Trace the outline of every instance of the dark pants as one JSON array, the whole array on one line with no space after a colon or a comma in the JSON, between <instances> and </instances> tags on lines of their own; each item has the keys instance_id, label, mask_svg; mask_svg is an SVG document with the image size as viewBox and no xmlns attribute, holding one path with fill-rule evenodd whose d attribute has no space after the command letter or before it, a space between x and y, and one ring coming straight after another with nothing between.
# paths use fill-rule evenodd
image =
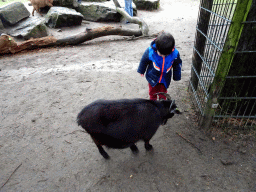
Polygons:
<instances>
[{"instance_id":1,"label":"dark pants","mask_svg":"<svg viewBox=\"0 0 256 192\"><path fill-rule=\"evenodd\" d=\"M167 93L167 90L164 85L165 84L159 83L154 87L152 87L149 83L149 92L150 100L157 100L157 97L158 96L153 94L161 92ZM160 94L161 95L158 95L159 96L159 100L162 99L166 100L166 97L165 96Z\"/></svg>"}]
</instances>

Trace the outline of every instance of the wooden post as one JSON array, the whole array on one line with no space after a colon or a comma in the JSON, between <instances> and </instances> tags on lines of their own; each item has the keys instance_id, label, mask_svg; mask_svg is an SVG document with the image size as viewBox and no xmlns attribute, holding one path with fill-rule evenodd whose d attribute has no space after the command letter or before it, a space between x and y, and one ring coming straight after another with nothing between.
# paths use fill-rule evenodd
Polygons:
<instances>
[{"instance_id":1,"label":"wooden post","mask_svg":"<svg viewBox=\"0 0 256 192\"><path fill-rule=\"evenodd\" d=\"M196 31L195 44L194 46L197 51L203 56L204 54L206 39L204 35L203 34L207 35L208 27L211 14L211 13L205 10L205 9L209 10L211 11L212 10L213 0L201 0L200 8L200 12L197 28L202 32L201 34L198 30ZM201 58L195 50L193 51L192 64L193 66L199 75L202 67L202 60ZM198 86L198 81L199 81L193 69L191 71L191 81L193 86L196 91ZM206 8L204 9L201 8Z\"/></svg>"},{"instance_id":2,"label":"wooden post","mask_svg":"<svg viewBox=\"0 0 256 192\"><path fill-rule=\"evenodd\" d=\"M212 85L210 89L209 96L205 109L205 111L204 115L201 119L200 126L202 127L209 128L212 124L212 120L214 115L215 109L212 108L212 105L217 103L218 98L221 91L224 85L226 76L227 76L235 54L234 53L237 48L238 43L241 36L242 32L244 26L242 22L246 21L248 13L249 13L251 5L252 5L252 0L238 0L232 21L232 22L230 26L225 44L219 62L214 79Z\"/></svg>"}]
</instances>

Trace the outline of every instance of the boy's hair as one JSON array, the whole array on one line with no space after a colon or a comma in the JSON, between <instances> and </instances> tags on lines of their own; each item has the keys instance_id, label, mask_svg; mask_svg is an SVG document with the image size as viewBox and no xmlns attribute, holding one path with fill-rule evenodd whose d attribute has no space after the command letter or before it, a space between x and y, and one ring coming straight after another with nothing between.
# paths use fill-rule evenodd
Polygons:
<instances>
[{"instance_id":1,"label":"boy's hair","mask_svg":"<svg viewBox=\"0 0 256 192\"><path fill-rule=\"evenodd\" d=\"M173 36L169 33L163 32L159 35L158 35L157 39L155 41L157 50L163 55L169 55L172 51L175 45L175 41Z\"/></svg>"}]
</instances>

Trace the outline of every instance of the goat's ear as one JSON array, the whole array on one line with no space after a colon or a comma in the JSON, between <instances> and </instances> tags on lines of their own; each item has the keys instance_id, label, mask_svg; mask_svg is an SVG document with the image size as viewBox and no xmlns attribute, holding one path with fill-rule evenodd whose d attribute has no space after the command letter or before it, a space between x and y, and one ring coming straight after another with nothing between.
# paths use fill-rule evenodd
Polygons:
<instances>
[{"instance_id":1,"label":"goat's ear","mask_svg":"<svg viewBox=\"0 0 256 192\"><path fill-rule=\"evenodd\" d=\"M173 113L178 114L182 114L182 112L179 112L181 111L177 108L173 111L176 111Z\"/></svg>"}]
</instances>

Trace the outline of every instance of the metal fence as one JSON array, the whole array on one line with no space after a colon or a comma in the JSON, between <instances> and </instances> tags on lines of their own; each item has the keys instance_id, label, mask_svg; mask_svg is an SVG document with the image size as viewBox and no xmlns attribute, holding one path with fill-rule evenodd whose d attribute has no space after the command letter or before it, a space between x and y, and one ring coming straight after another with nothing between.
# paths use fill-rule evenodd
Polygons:
<instances>
[{"instance_id":1,"label":"metal fence","mask_svg":"<svg viewBox=\"0 0 256 192\"><path fill-rule=\"evenodd\" d=\"M256 41L255 22L256 18L255 14L256 0L201 0L197 25L191 72L190 89L193 94L194 102L199 112L201 126L209 127L214 123L219 126L256 127L256 73L255 67L256 59Z\"/></svg>"}]
</instances>

